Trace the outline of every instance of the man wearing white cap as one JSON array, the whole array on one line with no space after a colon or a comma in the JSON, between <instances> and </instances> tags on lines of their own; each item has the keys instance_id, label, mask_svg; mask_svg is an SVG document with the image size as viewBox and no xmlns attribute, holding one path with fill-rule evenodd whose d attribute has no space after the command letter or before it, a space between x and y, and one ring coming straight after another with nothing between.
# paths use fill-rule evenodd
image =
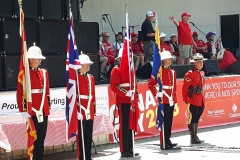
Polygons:
<instances>
[{"instance_id":1,"label":"man wearing white cap","mask_svg":"<svg viewBox=\"0 0 240 160\"><path fill-rule=\"evenodd\" d=\"M193 42L191 28L188 23L188 21L191 16L191 15L185 12L181 15L182 20L178 22L173 16L168 17L174 22L174 23L177 27L178 35L178 41L179 53L180 55L178 59L178 64L190 64L190 58L192 58L192 54Z\"/></svg>"},{"instance_id":2,"label":"man wearing white cap","mask_svg":"<svg viewBox=\"0 0 240 160\"><path fill-rule=\"evenodd\" d=\"M40 48L36 46L33 46L28 49L27 56L29 60L29 66L30 70L29 70L31 86L32 106L32 112L30 113L27 112L27 107L26 100L23 99L23 88L21 83L19 82L17 85L17 90L16 94L17 98L17 102L19 110L24 119L32 118L36 131L37 138L34 142L33 156L33 160L42 160L43 158L44 146L44 141L46 136L48 120L48 116L50 113L50 94L49 83L48 72L44 69L39 68L42 59L46 58L43 56Z\"/></svg>"},{"instance_id":3,"label":"man wearing white cap","mask_svg":"<svg viewBox=\"0 0 240 160\"><path fill-rule=\"evenodd\" d=\"M188 120L188 127L191 138L190 139L190 143L193 144L198 144L203 142L205 141L200 140L197 135L198 123L201 116L204 110L204 103L205 101L203 89L205 82L204 76L204 72L202 71L201 70L203 66L203 62L204 58L200 53L196 53L193 58L190 62L194 63L194 69L187 72L184 77L184 80L182 88L182 93L183 101L188 104L189 119Z\"/></svg>"},{"instance_id":4,"label":"man wearing white cap","mask_svg":"<svg viewBox=\"0 0 240 160\"><path fill-rule=\"evenodd\" d=\"M174 149L177 145L177 143L172 143L170 139L171 135L172 122L173 118L173 112L176 105L177 107L176 84L176 75L175 71L170 68L172 57L171 53L168 51L162 51L161 54L162 65L159 69L159 73L162 85L162 89L160 87L158 92L155 86L158 82L153 77L149 80L148 85L149 90L151 91L154 96L156 96L161 99L161 100L164 105L164 137L161 131L160 135L161 149L167 149L165 150ZM163 138L165 142L165 148L163 145Z\"/></svg>"},{"instance_id":5,"label":"man wearing white cap","mask_svg":"<svg viewBox=\"0 0 240 160\"><path fill-rule=\"evenodd\" d=\"M80 121L82 118L83 132L84 140L85 156L86 160L92 160L91 155L92 134L93 130L93 124L94 116L96 112L96 108L95 87L95 83L94 76L90 74L86 73L90 70L90 65L94 63L90 60L90 58L86 54L82 54L79 56L80 64L81 62L81 67L78 72L78 75L79 93L77 88L77 101L79 108L78 109L78 115L79 123L77 139L77 148L78 158L79 160L83 160L83 148L82 143L81 126L82 128ZM80 111L79 107L81 109L81 113ZM79 102L80 99L80 104Z\"/></svg>"},{"instance_id":6,"label":"man wearing white cap","mask_svg":"<svg viewBox=\"0 0 240 160\"><path fill-rule=\"evenodd\" d=\"M154 49L155 35L155 31L152 26L152 22L154 21L156 14L152 11L148 11L146 14L146 18L144 22L142 24L141 29L142 35L143 47L145 53L144 58L145 62L152 62L153 60Z\"/></svg>"}]
</instances>

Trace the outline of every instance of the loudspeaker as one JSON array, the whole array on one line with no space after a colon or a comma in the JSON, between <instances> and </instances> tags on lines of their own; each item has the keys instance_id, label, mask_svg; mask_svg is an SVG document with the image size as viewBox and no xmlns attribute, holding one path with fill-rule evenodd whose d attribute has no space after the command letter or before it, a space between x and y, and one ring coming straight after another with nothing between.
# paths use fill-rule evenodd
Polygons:
<instances>
[{"instance_id":1,"label":"loudspeaker","mask_svg":"<svg viewBox=\"0 0 240 160\"><path fill-rule=\"evenodd\" d=\"M147 63L143 66L140 67L136 72L136 74L137 78L144 79L150 79L151 77L152 68L152 64L149 62Z\"/></svg>"},{"instance_id":2,"label":"loudspeaker","mask_svg":"<svg viewBox=\"0 0 240 160\"><path fill-rule=\"evenodd\" d=\"M240 74L240 58L239 60L235 62L227 67L225 72L230 73Z\"/></svg>"},{"instance_id":3,"label":"loudspeaker","mask_svg":"<svg viewBox=\"0 0 240 160\"><path fill-rule=\"evenodd\" d=\"M190 70L193 70L194 68L194 64L190 64L186 65L187 64L183 65L171 65L171 68L175 70L176 74L176 77L179 78L184 78L185 74Z\"/></svg>"},{"instance_id":4,"label":"loudspeaker","mask_svg":"<svg viewBox=\"0 0 240 160\"><path fill-rule=\"evenodd\" d=\"M20 20L18 19L5 19L3 22L3 50L4 50L6 54L19 54L20 56L21 50L21 38L19 32L19 28ZM37 24L36 20L26 19L25 20L25 30L27 45L29 47L33 45L33 42L37 42Z\"/></svg>"},{"instance_id":5,"label":"loudspeaker","mask_svg":"<svg viewBox=\"0 0 240 160\"><path fill-rule=\"evenodd\" d=\"M60 0L40 0L40 14L42 19L60 20L63 20L64 16L63 18L63 12L62 1Z\"/></svg>"},{"instance_id":6,"label":"loudspeaker","mask_svg":"<svg viewBox=\"0 0 240 160\"><path fill-rule=\"evenodd\" d=\"M115 65L111 65L111 66L107 72L106 71L106 76L108 79L109 80L110 80L111 74L112 69L116 66Z\"/></svg>"},{"instance_id":7,"label":"loudspeaker","mask_svg":"<svg viewBox=\"0 0 240 160\"><path fill-rule=\"evenodd\" d=\"M39 0L23 0L22 3L22 5L24 13L24 17L27 18L38 19L40 18L39 11ZM14 7L15 13L14 12L15 16L20 17L19 13L20 15L18 0L13 0Z\"/></svg>"},{"instance_id":8,"label":"loudspeaker","mask_svg":"<svg viewBox=\"0 0 240 160\"><path fill-rule=\"evenodd\" d=\"M203 67L203 71L204 71L206 76L213 75L219 75L221 72L220 68L218 64L217 60L205 60L204 62L203 60L204 65Z\"/></svg>"},{"instance_id":9,"label":"loudspeaker","mask_svg":"<svg viewBox=\"0 0 240 160\"><path fill-rule=\"evenodd\" d=\"M77 46L79 51L83 51L85 53L98 53L99 51L99 24L96 22L75 22L74 25L74 31L76 39Z\"/></svg>"},{"instance_id":10,"label":"loudspeaker","mask_svg":"<svg viewBox=\"0 0 240 160\"><path fill-rule=\"evenodd\" d=\"M18 77L19 69L20 60L20 56L14 55L15 56L11 55L5 55L4 57L3 55L4 65L3 69L3 73L4 77L3 75L5 85L4 85L5 90L15 90L17 86Z\"/></svg>"},{"instance_id":11,"label":"loudspeaker","mask_svg":"<svg viewBox=\"0 0 240 160\"><path fill-rule=\"evenodd\" d=\"M100 82L100 55L98 54L88 54L88 55L90 59L90 60L94 62L90 67L90 71L88 73L93 75L95 80L95 84L99 84Z\"/></svg>"},{"instance_id":12,"label":"loudspeaker","mask_svg":"<svg viewBox=\"0 0 240 160\"><path fill-rule=\"evenodd\" d=\"M0 55L3 50L3 25L1 17L0 20Z\"/></svg>"},{"instance_id":13,"label":"loudspeaker","mask_svg":"<svg viewBox=\"0 0 240 160\"><path fill-rule=\"evenodd\" d=\"M52 21L44 20L39 22L39 44L42 51L42 52L47 54L52 53L66 53L67 49L66 50L68 38L68 21Z\"/></svg>"},{"instance_id":14,"label":"loudspeaker","mask_svg":"<svg viewBox=\"0 0 240 160\"><path fill-rule=\"evenodd\" d=\"M51 55L47 54L49 55L43 55L47 58L43 60L42 59L42 63L40 67L46 69L48 71L50 87L62 87L66 86L66 81L65 77L66 69L66 54L57 54Z\"/></svg>"},{"instance_id":15,"label":"loudspeaker","mask_svg":"<svg viewBox=\"0 0 240 160\"><path fill-rule=\"evenodd\" d=\"M13 16L13 6L12 8L13 4L12 6L12 0L1 0L0 5L0 17L3 17L8 18Z\"/></svg>"},{"instance_id":16,"label":"loudspeaker","mask_svg":"<svg viewBox=\"0 0 240 160\"><path fill-rule=\"evenodd\" d=\"M78 0L70 0L71 5L71 9L73 17L73 20L79 20L79 9ZM69 0L62 0L64 11L64 18L65 20L69 20Z\"/></svg>"},{"instance_id":17,"label":"loudspeaker","mask_svg":"<svg viewBox=\"0 0 240 160\"><path fill-rule=\"evenodd\" d=\"M3 66L4 68L3 63L3 55L0 55L0 90L3 90L4 89L4 85L3 80L4 75L3 70L4 72Z\"/></svg>"}]
</instances>

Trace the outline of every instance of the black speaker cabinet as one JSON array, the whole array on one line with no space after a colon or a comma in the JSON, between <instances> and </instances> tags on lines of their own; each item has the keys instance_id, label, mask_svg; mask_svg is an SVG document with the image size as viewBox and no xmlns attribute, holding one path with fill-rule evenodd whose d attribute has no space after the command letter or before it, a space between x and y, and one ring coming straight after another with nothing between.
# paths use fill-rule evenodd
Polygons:
<instances>
[{"instance_id":1,"label":"black speaker cabinet","mask_svg":"<svg viewBox=\"0 0 240 160\"><path fill-rule=\"evenodd\" d=\"M4 64L3 71L4 76L3 76L5 84L5 90L15 90L17 86L17 82L19 70L20 58L20 56L14 55L6 55L2 58L4 58Z\"/></svg>"},{"instance_id":2,"label":"black speaker cabinet","mask_svg":"<svg viewBox=\"0 0 240 160\"><path fill-rule=\"evenodd\" d=\"M6 54L19 54L20 56L21 50L21 38L19 32L20 19L5 19L3 22L3 50L4 50ZM28 48L33 45L34 42L37 42L37 23L36 20L29 19L25 19L25 30L27 45ZM37 44L39 43L35 43Z\"/></svg>"},{"instance_id":3,"label":"black speaker cabinet","mask_svg":"<svg viewBox=\"0 0 240 160\"><path fill-rule=\"evenodd\" d=\"M0 55L0 91L4 89L4 81L3 80L4 76L4 72L3 59L3 55Z\"/></svg>"},{"instance_id":4,"label":"black speaker cabinet","mask_svg":"<svg viewBox=\"0 0 240 160\"><path fill-rule=\"evenodd\" d=\"M24 13L25 18L39 19L40 18L39 11L40 13L39 9L40 8L39 6L39 2L40 4L39 0L22 0L22 5ZM14 13L19 19L20 15L19 17L20 12L19 9L18 0L13 0L14 7L15 9L15 13Z\"/></svg>"},{"instance_id":5,"label":"black speaker cabinet","mask_svg":"<svg viewBox=\"0 0 240 160\"><path fill-rule=\"evenodd\" d=\"M240 74L240 60L237 61L227 67L225 72L230 73Z\"/></svg>"},{"instance_id":6,"label":"black speaker cabinet","mask_svg":"<svg viewBox=\"0 0 240 160\"><path fill-rule=\"evenodd\" d=\"M66 85L65 72L66 74L66 54L56 54L52 55L46 54L48 55L43 55L47 58L43 60L42 61L40 68L41 67L47 70L49 75L50 88L51 87L65 87Z\"/></svg>"},{"instance_id":7,"label":"black speaker cabinet","mask_svg":"<svg viewBox=\"0 0 240 160\"><path fill-rule=\"evenodd\" d=\"M60 20L63 20L64 16L63 18L63 8L62 1L60 0L40 0L40 14L42 19Z\"/></svg>"},{"instance_id":8,"label":"black speaker cabinet","mask_svg":"<svg viewBox=\"0 0 240 160\"><path fill-rule=\"evenodd\" d=\"M43 20L39 22L39 41L42 52L47 54L56 53L66 53L67 49L68 33L68 25L69 25L68 21L57 21Z\"/></svg>"},{"instance_id":9,"label":"black speaker cabinet","mask_svg":"<svg viewBox=\"0 0 240 160\"><path fill-rule=\"evenodd\" d=\"M13 7L12 0L1 0L0 5L0 17L4 17L9 18L13 16Z\"/></svg>"},{"instance_id":10,"label":"black speaker cabinet","mask_svg":"<svg viewBox=\"0 0 240 160\"><path fill-rule=\"evenodd\" d=\"M179 78L184 78L185 74L190 70L193 70L194 69L194 65L192 64L185 65L187 64L183 65L171 65L171 68L175 70L176 74L176 77Z\"/></svg>"},{"instance_id":11,"label":"black speaker cabinet","mask_svg":"<svg viewBox=\"0 0 240 160\"><path fill-rule=\"evenodd\" d=\"M146 63L143 67L142 65L136 72L136 76L141 79L150 79L151 78L152 66L150 62Z\"/></svg>"},{"instance_id":12,"label":"black speaker cabinet","mask_svg":"<svg viewBox=\"0 0 240 160\"><path fill-rule=\"evenodd\" d=\"M100 55L98 54L88 54L88 55L90 59L90 60L94 62L90 67L89 75L90 74L92 74L94 77L96 85L97 84L101 83L100 82Z\"/></svg>"},{"instance_id":13,"label":"black speaker cabinet","mask_svg":"<svg viewBox=\"0 0 240 160\"><path fill-rule=\"evenodd\" d=\"M3 50L3 25L1 17L0 20L0 55Z\"/></svg>"},{"instance_id":14,"label":"black speaker cabinet","mask_svg":"<svg viewBox=\"0 0 240 160\"><path fill-rule=\"evenodd\" d=\"M78 0L70 0L71 5L71 9L73 17L73 20L79 20L79 9ZM65 20L69 20L69 0L62 0L64 11L64 18Z\"/></svg>"},{"instance_id":15,"label":"black speaker cabinet","mask_svg":"<svg viewBox=\"0 0 240 160\"><path fill-rule=\"evenodd\" d=\"M218 64L217 60L205 60L204 62L203 60L204 65L203 67L203 71L204 71L206 76L213 75L218 75L222 72L221 71Z\"/></svg>"},{"instance_id":16,"label":"black speaker cabinet","mask_svg":"<svg viewBox=\"0 0 240 160\"><path fill-rule=\"evenodd\" d=\"M99 24L96 22L75 22L74 25L74 31L76 39L77 46L79 51L83 51L85 53L98 53L99 51Z\"/></svg>"}]
</instances>

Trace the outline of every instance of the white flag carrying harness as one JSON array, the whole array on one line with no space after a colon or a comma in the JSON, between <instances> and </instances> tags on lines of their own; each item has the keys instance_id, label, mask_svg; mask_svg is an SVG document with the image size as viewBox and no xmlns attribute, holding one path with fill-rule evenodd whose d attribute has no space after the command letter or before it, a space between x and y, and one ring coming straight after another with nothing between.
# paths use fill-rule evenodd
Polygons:
<instances>
[{"instance_id":1,"label":"white flag carrying harness","mask_svg":"<svg viewBox=\"0 0 240 160\"><path fill-rule=\"evenodd\" d=\"M85 114L86 120L89 120L91 118L90 111L90 103L92 99L91 91L92 85L91 84L90 77L91 76L87 75L89 83L89 95L88 96L84 95L80 95L80 93L77 95L80 96L80 99L88 99L87 110L86 108L78 103L78 107L80 105L80 108L84 110Z\"/></svg>"},{"instance_id":2,"label":"white flag carrying harness","mask_svg":"<svg viewBox=\"0 0 240 160\"><path fill-rule=\"evenodd\" d=\"M169 105L172 106L174 106L174 103L172 95L173 94L174 84L174 79L175 81L174 76L174 71L172 70L171 69L172 73L172 80L173 84L171 88L172 89L171 96L170 96L166 93L164 89L168 89L170 87L168 86L163 85L162 88L162 93L167 97L169 101Z\"/></svg>"},{"instance_id":3,"label":"white flag carrying harness","mask_svg":"<svg viewBox=\"0 0 240 160\"><path fill-rule=\"evenodd\" d=\"M32 89L32 93L41 93L42 90L42 100L40 105L40 109L38 110L36 110L33 106L32 109L36 114L37 119L39 123L43 122L44 121L43 116L43 107L45 99L46 87L46 73L44 69L43 70L42 68L44 81L43 90L39 89Z\"/></svg>"}]
</instances>

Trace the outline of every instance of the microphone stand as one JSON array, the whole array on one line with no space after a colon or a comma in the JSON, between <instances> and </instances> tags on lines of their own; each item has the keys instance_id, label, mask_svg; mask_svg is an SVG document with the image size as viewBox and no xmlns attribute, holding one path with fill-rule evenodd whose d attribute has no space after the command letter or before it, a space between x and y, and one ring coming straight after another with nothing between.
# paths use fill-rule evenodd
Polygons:
<instances>
[{"instance_id":1,"label":"microphone stand","mask_svg":"<svg viewBox=\"0 0 240 160\"><path fill-rule=\"evenodd\" d=\"M103 18L105 16L111 28L113 33L114 33L116 46L115 55L116 57L117 55L117 46L118 40L117 39L117 35L113 28L112 24L109 19L108 16L108 15L103 15ZM110 16L111 15L109 15L109 16ZM119 45L120 45L120 44L119 43Z\"/></svg>"},{"instance_id":2,"label":"microphone stand","mask_svg":"<svg viewBox=\"0 0 240 160\"><path fill-rule=\"evenodd\" d=\"M128 27L132 28L132 32L134 32L134 28L139 26L141 25L132 25L134 26L130 26Z\"/></svg>"},{"instance_id":3,"label":"microphone stand","mask_svg":"<svg viewBox=\"0 0 240 160\"><path fill-rule=\"evenodd\" d=\"M213 39L206 35L208 34L205 33L201 30L193 23L191 23L193 27L194 27L204 35L208 37L208 39L209 37L211 41L215 41Z\"/></svg>"}]
</instances>

